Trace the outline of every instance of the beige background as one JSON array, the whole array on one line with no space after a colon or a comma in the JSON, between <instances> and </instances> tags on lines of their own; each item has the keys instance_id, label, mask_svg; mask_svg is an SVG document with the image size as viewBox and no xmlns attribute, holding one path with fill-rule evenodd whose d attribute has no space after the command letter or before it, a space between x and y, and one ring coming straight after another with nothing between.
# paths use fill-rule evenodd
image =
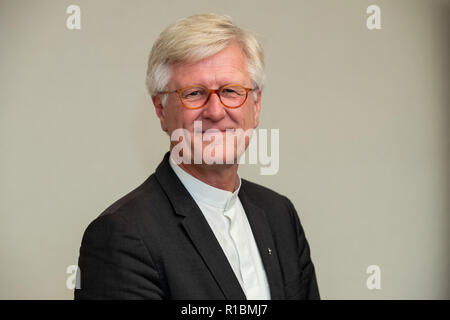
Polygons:
<instances>
[{"instance_id":1,"label":"beige background","mask_svg":"<svg viewBox=\"0 0 450 320\"><path fill-rule=\"evenodd\" d=\"M0 299L71 299L74 293L66 288L66 266L77 263L81 237L86 226L110 204L145 180L153 171L168 147L168 138L161 130L144 85L147 57L152 44L161 30L176 19L195 13L212 12L230 14L236 23L259 34L265 48L268 80L263 98L260 128L278 128L280 132L280 170L276 176L260 176L258 166L245 166L240 169L241 176L269 187L289 197L297 208L311 246L322 297L326 299L450 299L450 235L450 89L450 1L243 1L80 1L1 1L0 6L0 255ZM82 29L71 31L65 27L66 9L71 3L81 6ZM381 6L382 30L370 31L366 28L366 9L371 3ZM368 290L366 268L373 263L381 267L381 290Z\"/></svg>"}]
</instances>

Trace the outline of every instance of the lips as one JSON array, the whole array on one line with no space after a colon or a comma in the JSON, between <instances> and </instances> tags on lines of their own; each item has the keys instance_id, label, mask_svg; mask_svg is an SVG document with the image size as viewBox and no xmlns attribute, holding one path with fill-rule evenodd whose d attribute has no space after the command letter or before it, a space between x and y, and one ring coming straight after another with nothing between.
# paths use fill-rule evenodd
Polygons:
<instances>
[{"instance_id":1,"label":"lips","mask_svg":"<svg viewBox=\"0 0 450 320\"><path fill-rule=\"evenodd\" d=\"M213 132L226 132L227 130L234 131L234 128L226 128L222 129L218 128L208 128L210 129L202 130L202 133L205 133L206 131Z\"/></svg>"}]
</instances>

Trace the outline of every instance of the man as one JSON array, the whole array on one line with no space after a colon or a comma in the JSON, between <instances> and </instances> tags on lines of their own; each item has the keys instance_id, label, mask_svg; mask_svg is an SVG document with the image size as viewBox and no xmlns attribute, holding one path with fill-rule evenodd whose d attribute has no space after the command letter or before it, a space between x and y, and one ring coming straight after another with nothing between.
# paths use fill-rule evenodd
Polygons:
<instances>
[{"instance_id":1,"label":"man","mask_svg":"<svg viewBox=\"0 0 450 320\"><path fill-rule=\"evenodd\" d=\"M308 244L296 211L289 199L273 191L240 178L237 173L238 159L249 143L245 134L258 126L263 80L263 53L258 41L248 32L237 27L225 16L209 14L193 16L180 20L163 31L151 50L147 75L147 85L162 129L171 137L170 150L156 170L142 185L112 205L89 225L83 237L79 260L81 289L75 290L75 299L319 299L318 287ZM229 132L235 133L232 145L225 142Z\"/></svg>"}]
</instances>

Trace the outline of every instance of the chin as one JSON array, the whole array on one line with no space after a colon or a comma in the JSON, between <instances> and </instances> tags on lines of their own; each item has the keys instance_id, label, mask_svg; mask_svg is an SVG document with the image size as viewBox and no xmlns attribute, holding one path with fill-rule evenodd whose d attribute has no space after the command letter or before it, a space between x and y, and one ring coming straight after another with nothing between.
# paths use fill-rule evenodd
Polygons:
<instances>
[{"instance_id":1,"label":"chin","mask_svg":"<svg viewBox=\"0 0 450 320\"><path fill-rule=\"evenodd\" d=\"M227 151L225 145L220 153L216 151L221 147L212 145L208 144L203 146L203 162L207 164L216 164L220 165L225 164L233 164L237 163L238 159L236 155L236 150L232 149Z\"/></svg>"}]
</instances>

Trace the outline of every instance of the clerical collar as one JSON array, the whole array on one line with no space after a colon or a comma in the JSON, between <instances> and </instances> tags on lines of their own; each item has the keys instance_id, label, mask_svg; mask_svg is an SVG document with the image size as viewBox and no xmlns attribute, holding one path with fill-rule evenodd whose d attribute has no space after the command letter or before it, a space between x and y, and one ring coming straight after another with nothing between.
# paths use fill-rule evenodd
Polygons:
<instances>
[{"instance_id":1,"label":"clerical collar","mask_svg":"<svg viewBox=\"0 0 450 320\"><path fill-rule=\"evenodd\" d=\"M224 190L211 186L192 176L177 165L170 154L169 162L175 173L191 195L195 200L223 210L225 211L231 208L236 202L241 185L241 179L238 175L238 187L232 192Z\"/></svg>"}]
</instances>

